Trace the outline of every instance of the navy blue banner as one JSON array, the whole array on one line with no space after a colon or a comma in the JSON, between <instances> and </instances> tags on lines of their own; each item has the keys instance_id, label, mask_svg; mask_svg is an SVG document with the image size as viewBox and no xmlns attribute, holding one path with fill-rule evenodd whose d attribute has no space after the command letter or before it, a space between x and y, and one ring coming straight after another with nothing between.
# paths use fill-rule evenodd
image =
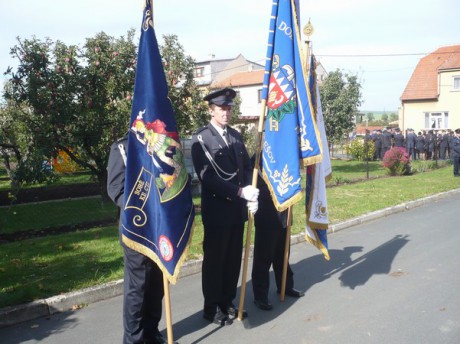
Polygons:
<instances>
[{"instance_id":1,"label":"navy blue banner","mask_svg":"<svg viewBox=\"0 0 460 344\"><path fill-rule=\"evenodd\" d=\"M194 215L194 207L192 202L190 178L186 170L183 153L177 129L174 111L168 96L168 87L154 30L151 2L147 0L144 7L140 39L128 144L124 207L121 214L121 229L123 242L129 247L151 258L160 268L171 283L175 283L179 273L180 266L185 257L192 234Z\"/></svg>"},{"instance_id":2,"label":"navy blue banner","mask_svg":"<svg viewBox=\"0 0 460 344\"><path fill-rule=\"evenodd\" d=\"M311 96L308 88L301 47L301 40L297 15L296 4L295 0L281 0L273 2L269 33L268 49L267 53L264 83L262 96L266 101L267 113L265 121L264 138L262 146L263 176L269 187L276 207L280 212L302 199L301 171L301 164L309 165L321 161L322 157L320 137L314 118L314 113L311 107Z\"/></svg>"}]
</instances>

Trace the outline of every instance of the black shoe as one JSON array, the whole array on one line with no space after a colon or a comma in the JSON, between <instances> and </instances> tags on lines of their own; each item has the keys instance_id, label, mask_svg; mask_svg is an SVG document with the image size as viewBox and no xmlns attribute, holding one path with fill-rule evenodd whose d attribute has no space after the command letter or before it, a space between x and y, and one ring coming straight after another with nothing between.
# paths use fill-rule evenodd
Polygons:
<instances>
[{"instance_id":1,"label":"black shoe","mask_svg":"<svg viewBox=\"0 0 460 344\"><path fill-rule=\"evenodd\" d=\"M272 309L273 307L274 306L267 301L269 300L259 300L255 299L254 302L256 306L257 307L262 310L263 310L267 311Z\"/></svg>"},{"instance_id":2,"label":"black shoe","mask_svg":"<svg viewBox=\"0 0 460 344\"><path fill-rule=\"evenodd\" d=\"M233 322L229 317L228 315L223 313L219 310L217 312L213 314L204 312L202 317L212 323L222 326L231 325Z\"/></svg>"},{"instance_id":3,"label":"black shoe","mask_svg":"<svg viewBox=\"0 0 460 344\"><path fill-rule=\"evenodd\" d=\"M239 310L233 305L229 305L231 306L227 306L224 310L223 308L222 312L227 314L228 315L230 319L234 319L238 317L238 314ZM248 317L248 312L245 310L243 310L242 313L242 318L244 319Z\"/></svg>"},{"instance_id":4,"label":"black shoe","mask_svg":"<svg viewBox=\"0 0 460 344\"><path fill-rule=\"evenodd\" d=\"M297 298L303 297L305 294L304 292L297 290L293 288L292 289L288 289L285 291L285 295ZM278 290L277 293L280 294L280 290Z\"/></svg>"},{"instance_id":5,"label":"black shoe","mask_svg":"<svg viewBox=\"0 0 460 344\"><path fill-rule=\"evenodd\" d=\"M155 334L152 340L148 340L143 343L147 344L166 344L167 342L164 337L163 337L161 333L156 333L158 334ZM173 342L176 343L178 342Z\"/></svg>"}]
</instances>

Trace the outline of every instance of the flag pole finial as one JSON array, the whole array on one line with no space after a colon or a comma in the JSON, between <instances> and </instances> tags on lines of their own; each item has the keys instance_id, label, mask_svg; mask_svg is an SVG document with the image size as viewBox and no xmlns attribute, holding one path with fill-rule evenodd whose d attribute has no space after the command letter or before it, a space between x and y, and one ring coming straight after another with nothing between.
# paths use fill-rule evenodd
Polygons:
<instances>
[{"instance_id":1,"label":"flag pole finial","mask_svg":"<svg viewBox=\"0 0 460 344\"><path fill-rule=\"evenodd\" d=\"M314 32L314 28L312 24L311 25L310 17L308 23L304 26L303 31L307 38L307 42L311 41L310 40L310 37L313 33Z\"/></svg>"}]
</instances>

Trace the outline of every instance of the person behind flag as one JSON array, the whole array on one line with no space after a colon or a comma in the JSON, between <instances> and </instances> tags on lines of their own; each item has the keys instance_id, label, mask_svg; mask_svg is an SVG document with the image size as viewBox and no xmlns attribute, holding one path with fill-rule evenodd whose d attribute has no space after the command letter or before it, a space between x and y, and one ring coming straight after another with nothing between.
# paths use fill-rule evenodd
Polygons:
<instances>
[{"instance_id":1,"label":"person behind flag","mask_svg":"<svg viewBox=\"0 0 460 344\"><path fill-rule=\"evenodd\" d=\"M202 186L201 197L201 210L204 229L202 275L202 290L204 298L203 317L207 320L222 326L231 324L233 319L239 314L233 303L236 293L241 264L243 242L244 224L248 217L248 209L254 214L258 206L257 199L259 190L251 185L252 173L252 167L247 151L240 133L228 125L231 118L236 92L230 88L226 88L209 93L203 100L208 101L211 118L210 123L194 132L192 140L192 160ZM247 316L247 312L243 311L243 317Z\"/></svg>"},{"instance_id":2,"label":"person behind flag","mask_svg":"<svg viewBox=\"0 0 460 344\"><path fill-rule=\"evenodd\" d=\"M455 177L459 177L460 175L460 128L459 128L455 130L455 134L452 140L451 157L452 155L453 165L453 173Z\"/></svg>"},{"instance_id":3,"label":"person behind flag","mask_svg":"<svg viewBox=\"0 0 460 344\"><path fill-rule=\"evenodd\" d=\"M288 225L287 210L280 212L276 210L274 203L267 185L263 179L259 169L259 174L257 184L260 193L258 198L259 208L254 216L255 230L255 235L252 274L252 285L255 305L262 310L270 310L274 307L270 302L268 296L270 284L269 270L272 265L275 274L275 278L278 294L281 290L286 237L286 230ZM285 294L289 296L298 298L304 296L304 292L295 289L294 286L293 272L288 262L286 280L286 289Z\"/></svg>"},{"instance_id":4,"label":"person behind flag","mask_svg":"<svg viewBox=\"0 0 460 344\"><path fill-rule=\"evenodd\" d=\"M124 333L123 344L134 343L166 343L165 339L158 330L158 326L162 313L162 300L164 296L163 274L158 265L149 258L144 255L133 250L128 247L120 240L124 254L124 276L123 313ZM123 205L127 155L127 142L128 138L126 134L125 136L113 143L111 147L107 169L108 173L107 184L108 195L117 206L121 209Z\"/></svg>"}]
</instances>

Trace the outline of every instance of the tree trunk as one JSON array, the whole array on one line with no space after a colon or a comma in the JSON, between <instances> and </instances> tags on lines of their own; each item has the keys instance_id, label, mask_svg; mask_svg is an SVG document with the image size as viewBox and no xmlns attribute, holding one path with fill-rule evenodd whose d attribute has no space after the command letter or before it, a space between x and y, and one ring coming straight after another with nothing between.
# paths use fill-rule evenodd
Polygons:
<instances>
[{"instance_id":1,"label":"tree trunk","mask_svg":"<svg viewBox=\"0 0 460 344\"><path fill-rule=\"evenodd\" d=\"M101 173L98 174L98 180L101 192L101 196L104 203L107 202L111 202L111 201L108 195L107 188L107 177L108 179L107 170L105 169L103 169Z\"/></svg>"}]
</instances>

